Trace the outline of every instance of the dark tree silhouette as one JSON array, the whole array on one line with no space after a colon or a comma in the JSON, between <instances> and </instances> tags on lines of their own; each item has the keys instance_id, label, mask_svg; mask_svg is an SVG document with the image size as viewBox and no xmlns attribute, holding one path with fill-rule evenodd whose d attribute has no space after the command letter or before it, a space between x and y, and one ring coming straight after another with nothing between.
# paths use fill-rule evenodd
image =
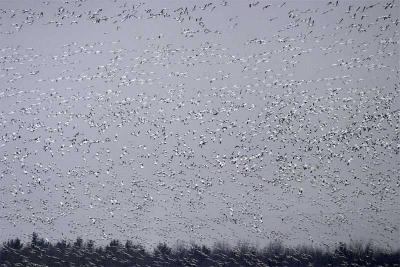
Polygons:
<instances>
[{"instance_id":1,"label":"dark tree silhouette","mask_svg":"<svg viewBox=\"0 0 400 267\"><path fill-rule=\"evenodd\" d=\"M23 244L18 238L5 241L0 248L0 266L102 266L106 267L131 266L250 266L400 266L400 251L385 250L376 247L369 243L365 244L354 242L350 244L340 243L332 251L304 246L292 247L286 247L280 242L274 242L263 248L259 249L247 243L242 242L233 247L223 242L215 244L212 248L202 245L193 244L189 246L179 245L173 248L164 243L160 243L151 251L146 250L141 244L136 244L129 240L124 244L117 240L113 240L105 246L97 246L94 241L90 240L86 242L80 238L71 243L64 240L59 241L54 244L46 241L33 232L31 243Z\"/></svg>"}]
</instances>

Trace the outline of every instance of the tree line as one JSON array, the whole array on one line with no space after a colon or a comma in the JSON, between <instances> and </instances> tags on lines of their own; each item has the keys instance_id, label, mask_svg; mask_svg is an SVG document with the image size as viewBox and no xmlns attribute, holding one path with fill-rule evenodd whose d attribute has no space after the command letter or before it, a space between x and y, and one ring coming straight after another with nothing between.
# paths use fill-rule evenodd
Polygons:
<instances>
[{"instance_id":1,"label":"tree line","mask_svg":"<svg viewBox=\"0 0 400 267\"><path fill-rule=\"evenodd\" d=\"M179 245L171 247L164 243L160 243L152 249L146 249L143 245L130 241L122 242L113 239L109 244L103 246L97 245L91 240L85 241L81 238L77 238L73 243L62 240L55 243L49 242L33 233L31 241L25 244L18 238L6 241L0 247L0 266L102 266L106 267L129 266L233 266L370 266L400 266L400 250L387 250L376 247L371 244L354 243L350 244L340 243L334 248L329 250L307 246L287 247L280 242L273 242L261 249L243 242L235 246L231 246L225 243L217 243L211 247L196 244L186 245Z\"/></svg>"}]
</instances>

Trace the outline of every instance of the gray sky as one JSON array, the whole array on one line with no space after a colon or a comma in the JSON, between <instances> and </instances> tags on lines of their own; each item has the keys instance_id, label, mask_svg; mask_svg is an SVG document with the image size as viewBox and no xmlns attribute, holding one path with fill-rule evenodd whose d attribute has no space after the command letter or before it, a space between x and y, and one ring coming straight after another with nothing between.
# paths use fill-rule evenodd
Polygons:
<instances>
[{"instance_id":1,"label":"gray sky","mask_svg":"<svg viewBox=\"0 0 400 267\"><path fill-rule=\"evenodd\" d=\"M216 241L236 242L242 239L261 246L278 238L289 244L329 245L339 241L370 240L383 247L399 247L399 130L398 1L331 1L259 1L241 1L0 1L0 240L14 237L29 238L33 231L50 240L81 237L101 243L112 238L137 240L147 245L162 241L212 243Z\"/></svg>"}]
</instances>

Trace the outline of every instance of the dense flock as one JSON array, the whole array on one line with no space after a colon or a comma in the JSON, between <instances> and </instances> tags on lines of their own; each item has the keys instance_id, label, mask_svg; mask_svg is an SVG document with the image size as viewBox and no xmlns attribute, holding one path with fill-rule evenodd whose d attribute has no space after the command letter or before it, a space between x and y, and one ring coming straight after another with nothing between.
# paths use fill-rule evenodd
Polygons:
<instances>
[{"instance_id":1,"label":"dense flock","mask_svg":"<svg viewBox=\"0 0 400 267\"><path fill-rule=\"evenodd\" d=\"M399 247L399 188L400 184L399 131L399 1L325 1L300 2L290 1L69 1L1 1L0 9L0 238L4 240L17 236L28 241L33 230L49 241L81 237L105 244L114 239L133 239L150 246L159 242L194 241L206 244L223 241L233 244L241 239L260 246L277 239L289 244L308 244L322 247L354 240L371 241L383 247Z\"/></svg>"}]
</instances>

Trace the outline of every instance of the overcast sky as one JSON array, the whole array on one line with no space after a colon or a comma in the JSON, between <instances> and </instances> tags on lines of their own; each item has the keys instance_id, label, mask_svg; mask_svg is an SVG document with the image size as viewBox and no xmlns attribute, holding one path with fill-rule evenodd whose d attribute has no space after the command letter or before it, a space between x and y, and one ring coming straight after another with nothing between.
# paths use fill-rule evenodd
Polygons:
<instances>
[{"instance_id":1,"label":"overcast sky","mask_svg":"<svg viewBox=\"0 0 400 267\"><path fill-rule=\"evenodd\" d=\"M137 240L147 245L162 241L171 243L192 241L209 244L219 241L234 243L242 239L261 246L277 238L289 244L329 245L339 241L370 240L383 247L399 247L399 165L399 68L398 61L399 1L250 1L2 1L0 6L0 240L17 237L28 239L33 231L50 240L81 237L102 243L113 238Z\"/></svg>"}]
</instances>

